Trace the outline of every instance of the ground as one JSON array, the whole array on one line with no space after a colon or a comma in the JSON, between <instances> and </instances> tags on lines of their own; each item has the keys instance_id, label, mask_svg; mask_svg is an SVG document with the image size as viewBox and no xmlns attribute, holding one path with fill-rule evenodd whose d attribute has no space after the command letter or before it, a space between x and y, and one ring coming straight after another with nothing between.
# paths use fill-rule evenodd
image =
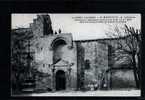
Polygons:
<instances>
[{"instance_id":1,"label":"ground","mask_svg":"<svg viewBox=\"0 0 145 100\"><path fill-rule=\"evenodd\" d=\"M122 96L131 97L129 96L134 97L136 97L141 95L141 91L139 90L108 90L110 91L106 90L104 91L84 91L86 92L80 91L59 91L55 92L51 93L53 92L41 93L34 93L28 94L14 95L12 96L49 96L47 97L52 96L96 96L94 97L101 96Z\"/></svg>"}]
</instances>

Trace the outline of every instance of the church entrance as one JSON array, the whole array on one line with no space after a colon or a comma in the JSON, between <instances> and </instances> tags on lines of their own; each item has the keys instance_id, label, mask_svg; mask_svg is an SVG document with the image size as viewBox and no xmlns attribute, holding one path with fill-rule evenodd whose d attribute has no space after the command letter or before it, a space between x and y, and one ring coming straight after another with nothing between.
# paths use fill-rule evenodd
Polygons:
<instances>
[{"instance_id":1,"label":"church entrance","mask_svg":"<svg viewBox=\"0 0 145 100\"><path fill-rule=\"evenodd\" d=\"M65 72L61 70L60 70L56 72L56 90L65 90L66 86L66 81Z\"/></svg>"}]
</instances>

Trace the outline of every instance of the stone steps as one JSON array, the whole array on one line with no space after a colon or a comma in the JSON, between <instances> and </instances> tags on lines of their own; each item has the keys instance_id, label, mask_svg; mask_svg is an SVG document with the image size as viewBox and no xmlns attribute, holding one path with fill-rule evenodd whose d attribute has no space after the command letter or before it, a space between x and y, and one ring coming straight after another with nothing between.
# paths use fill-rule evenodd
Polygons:
<instances>
[{"instance_id":1,"label":"stone steps","mask_svg":"<svg viewBox=\"0 0 145 100\"><path fill-rule=\"evenodd\" d=\"M35 81L31 79L27 79L29 80L25 80L22 84L22 90L21 91L25 93L29 93L34 92L35 88L34 90L35 86Z\"/></svg>"}]
</instances>

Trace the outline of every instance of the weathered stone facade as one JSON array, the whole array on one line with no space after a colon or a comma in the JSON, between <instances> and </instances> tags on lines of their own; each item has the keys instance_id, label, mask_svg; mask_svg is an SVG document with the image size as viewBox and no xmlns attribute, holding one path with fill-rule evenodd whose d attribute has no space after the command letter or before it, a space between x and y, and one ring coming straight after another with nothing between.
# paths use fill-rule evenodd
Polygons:
<instances>
[{"instance_id":1,"label":"weathered stone facade","mask_svg":"<svg viewBox=\"0 0 145 100\"><path fill-rule=\"evenodd\" d=\"M116 44L110 40L102 40L104 39L96 40L88 40L74 41L71 33L59 33L57 34L53 32L51 25L51 21L49 15L45 16L46 15L39 15L37 19L34 19L34 23L30 24L30 28L33 34L33 39L31 39L31 44L33 45L29 48L34 52L33 55L33 65L35 68L40 74L36 74L35 77L35 89L38 90L54 91L61 90L80 90L85 89L90 90L91 88L89 87L95 87L96 91L98 89L110 89L114 83L115 84L114 86L119 83L115 82L116 77L119 77L117 71L113 72L113 75L110 69L115 63L111 58L111 54L112 50L110 47L114 46L115 48ZM134 87L134 85L132 82L135 80L131 77L133 76L131 72L130 71L128 76L129 77L125 77L131 85L129 86ZM121 75L126 72L129 73L126 71L120 71ZM120 77L124 81L126 80L121 76Z\"/></svg>"},{"instance_id":2,"label":"weathered stone facade","mask_svg":"<svg viewBox=\"0 0 145 100\"><path fill-rule=\"evenodd\" d=\"M36 18L34 24L34 25L35 26L31 25L33 32L34 36L36 33L36 37L33 41L35 53L35 61L39 67L37 68L40 72L48 74L43 76L40 81L39 76L38 78L37 85L36 83L36 88L49 88L52 90L56 90L57 84L56 80L57 72L62 71L65 73L65 80L66 84L65 85L65 89L74 90L80 89L88 87L89 84L95 84L97 81L98 83L96 84L103 84L98 81L102 82L101 81L102 77L104 77L104 82L108 82L108 77L104 76L107 74L105 72L108 68L108 46L105 44L94 41L86 42L77 41L73 41L72 34L68 33L62 33L58 34L50 33L48 35L44 34L43 27L40 28L42 29L35 29L35 27L43 26L45 25L40 25L41 22L39 22L40 18L42 19L39 15L37 20ZM85 62L89 60L90 66L90 68L86 70L85 67ZM89 73L93 74L92 75L91 77ZM101 85L99 85L99 88L101 88Z\"/></svg>"},{"instance_id":3,"label":"weathered stone facade","mask_svg":"<svg viewBox=\"0 0 145 100\"><path fill-rule=\"evenodd\" d=\"M108 67L108 45L103 43L99 43L99 41L90 41L87 40L83 41L75 41L77 45L79 43L83 49L84 53L80 53L83 55L83 60L85 61L81 61L77 63L84 62L83 66L84 76L84 87L87 88L88 88L89 85L92 84L94 85L97 84L97 88L100 89L101 89L103 84L106 85L105 88L109 88L109 73L107 73ZM87 65L86 63L88 62L89 64ZM89 68L85 68L87 67L89 66Z\"/></svg>"},{"instance_id":4,"label":"weathered stone facade","mask_svg":"<svg viewBox=\"0 0 145 100\"><path fill-rule=\"evenodd\" d=\"M35 56L35 62L38 63L38 70L44 73L47 73L49 78L43 77L45 78L41 80L43 81L44 79L45 81L44 85L46 83L45 87L47 88L49 87L47 87L49 83L51 84L49 88L55 90L56 84L56 76L58 71L63 71L65 74L65 78L66 84L65 88L68 89L76 89L77 69L76 55L75 44L72 43L72 39L71 34L62 34L58 35L52 35L44 37L37 39L38 46L38 50L36 47ZM37 87L41 87L43 86L36 85L36 89ZM38 83L38 85L40 81L41 82L39 79ZM46 80L47 79L49 80ZM44 89L44 86L43 87Z\"/></svg>"}]
</instances>

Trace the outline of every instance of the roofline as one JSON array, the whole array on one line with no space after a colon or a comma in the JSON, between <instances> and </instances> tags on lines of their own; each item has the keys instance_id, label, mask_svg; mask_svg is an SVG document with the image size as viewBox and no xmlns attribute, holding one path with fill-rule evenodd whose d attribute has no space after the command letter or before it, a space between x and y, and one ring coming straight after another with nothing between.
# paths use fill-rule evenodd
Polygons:
<instances>
[{"instance_id":1,"label":"roofline","mask_svg":"<svg viewBox=\"0 0 145 100\"><path fill-rule=\"evenodd\" d=\"M19 27L21 28L15 28L10 30L16 30L27 29L32 29L30 28L25 28L21 27L23 28Z\"/></svg>"},{"instance_id":2,"label":"roofline","mask_svg":"<svg viewBox=\"0 0 145 100\"><path fill-rule=\"evenodd\" d=\"M123 39L125 37L121 37L119 38L107 38L95 39L83 40L74 40L74 42L89 42L96 41L100 41L103 40L101 41L108 40L112 40Z\"/></svg>"},{"instance_id":3,"label":"roofline","mask_svg":"<svg viewBox=\"0 0 145 100\"><path fill-rule=\"evenodd\" d=\"M75 42L88 42L95 41L99 41L103 40L101 41L107 40L105 41L110 40L124 39L124 38L129 36L125 36L123 37L115 38L117 37L113 38L114 37L110 38L104 38L96 39L92 39L86 40L88 39L84 40L72 40ZM12 29L12 31L15 31L24 29L31 30L31 28L15 28L17 29ZM71 33L59 33L62 34L73 34ZM73 37L72 36L72 38L73 38Z\"/></svg>"}]
</instances>

